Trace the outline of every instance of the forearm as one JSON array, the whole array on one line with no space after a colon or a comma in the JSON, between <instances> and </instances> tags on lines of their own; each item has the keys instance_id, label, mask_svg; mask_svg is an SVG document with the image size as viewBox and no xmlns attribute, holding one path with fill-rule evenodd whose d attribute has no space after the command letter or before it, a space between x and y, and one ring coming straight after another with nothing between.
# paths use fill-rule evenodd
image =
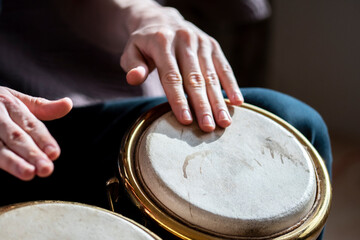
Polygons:
<instances>
[{"instance_id":1,"label":"forearm","mask_svg":"<svg viewBox=\"0 0 360 240\"><path fill-rule=\"evenodd\" d=\"M72 12L71 16L76 19L73 25L82 30L83 35L87 36L91 41L112 52L121 53L120 65L127 74L127 80L129 84L136 85L143 83L147 78L149 73L156 67L165 93L176 117L181 124L190 124L196 116L200 127L203 131L210 132L215 129L215 122L221 127L225 128L231 124L231 118L221 92L221 86L225 90L232 104L240 105L244 101L231 68L216 40L212 38L182 17L176 9L161 6L152 0L91 0L74 3L75 0L65 0L67 5ZM190 104L194 109L195 114L193 118L190 108Z\"/></svg>"},{"instance_id":2,"label":"forearm","mask_svg":"<svg viewBox=\"0 0 360 240\"><path fill-rule=\"evenodd\" d=\"M116 53L121 53L131 33L140 26L143 18L151 18L151 15L157 16L162 7L157 2L150 0L85 0L81 1L77 0L55 0L56 6L65 22L69 25L74 32L83 38L87 39L90 42L108 51ZM152 12L148 10L152 8Z\"/></svg>"}]
</instances>

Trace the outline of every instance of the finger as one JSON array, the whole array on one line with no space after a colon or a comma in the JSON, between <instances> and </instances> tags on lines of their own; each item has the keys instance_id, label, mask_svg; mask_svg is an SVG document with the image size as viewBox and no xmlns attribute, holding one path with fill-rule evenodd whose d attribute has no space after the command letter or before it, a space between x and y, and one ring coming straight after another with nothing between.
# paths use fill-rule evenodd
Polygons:
<instances>
[{"instance_id":1,"label":"finger","mask_svg":"<svg viewBox=\"0 0 360 240\"><path fill-rule=\"evenodd\" d=\"M25 132L16 124L12 121L5 108L4 105L0 105L0 113L2 116L0 123L0 138L7 147L8 148L20 157L24 159L32 165L35 166L36 174L41 177L45 177L50 175L53 171L54 167L52 161L48 158L46 154L42 152L29 135Z\"/></svg>"},{"instance_id":2,"label":"finger","mask_svg":"<svg viewBox=\"0 0 360 240\"><path fill-rule=\"evenodd\" d=\"M223 87L231 103L235 105L241 105L244 101L244 99L241 93L235 77L233 72L231 68L218 43L214 40L212 40L212 44L213 50L212 57L215 68L218 76L219 76L221 84Z\"/></svg>"},{"instance_id":3,"label":"finger","mask_svg":"<svg viewBox=\"0 0 360 240\"><path fill-rule=\"evenodd\" d=\"M35 167L11 151L0 141L0 169L2 169L20 179L23 180L27 181L33 179L35 175Z\"/></svg>"},{"instance_id":4,"label":"finger","mask_svg":"<svg viewBox=\"0 0 360 240\"><path fill-rule=\"evenodd\" d=\"M72 102L70 98L63 98L58 100L52 101L43 98L35 97L30 96L16 91L11 89L7 89L12 95L16 97L24 103L27 107L38 119L43 120L52 120L60 118L64 116L69 113L73 106Z\"/></svg>"},{"instance_id":5,"label":"finger","mask_svg":"<svg viewBox=\"0 0 360 240\"><path fill-rule=\"evenodd\" d=\"M203 131L210 132L215 129L215 125L210 104L207 95L205 83L199 64L199 61L197 55L197 44L194 44L192 37L186 32L178 35L180 41L178 42L176 54L177 54L180 70L184 79L184 86L187 93L189 97L195 112L199 126Z\"/></svg>"},{"instance_id":6,"label":"finger","mask_svg":"<svg viewBox=\"0 0 360 240\"><path fill-rule=\"evenodd\" d=\"M33 140L42 151L47 155L50 160L54 160L58 158L60 154L60 148L57 143L55 139L53 138L44 124L36 118L22 102L16 100L4 102L6 108L9 115L13 122L17 124L21 128L29 135L30 135Z\"/></svg>"},{"instance_id":7,"label":"finger","mask_svg":"<svg viewBox=\"0 0 360 240\"><path fill-rule=\"evenodd\" d=\"M219 126L224 128L229 126L231 123L231 118L226 105L222 94L221 89L220 83L213 64L211 54L212 50L209 42L205 40L200 40L198 53L200 66L203 76L204 76L207 94L216 122Z\"/></svg>"},{"instance_id":8,"label":"finger","mask_svg":"<svg viewBox=\"0 0 360 240\"><path fill-rule=\"evenodd\" d=\"M138 85L143 83L146 79L149 73L149 69L144 58L140 52L136 47L135 45L131 44L129 44L125 49L123 54L121 58L120 64L121 66L127 74L126 79L127 77L127 82L132 85Z\"/></svg>"},{"instance_id":9,"label":"finger","mask_svg":"<svg viewBox=\"0 0 360 240\"><path fill-rule=\"evenodd\" d=\"M152 54L155 64L158 70L159 75L163 88L173 112L179 122L186 125L190 124L193 120L189 105L185 95L182 78L175 58L173 53L170 47L158 47Z\"/></svg>"}]
</instances>

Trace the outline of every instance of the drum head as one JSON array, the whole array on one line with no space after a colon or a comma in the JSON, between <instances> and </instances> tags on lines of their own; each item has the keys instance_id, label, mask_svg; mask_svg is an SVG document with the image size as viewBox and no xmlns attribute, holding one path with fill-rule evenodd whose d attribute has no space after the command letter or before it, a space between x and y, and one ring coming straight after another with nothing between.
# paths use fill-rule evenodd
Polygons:
<instances>
[{"instance_id":1,"label":"drum head","mask_svg":"<svg viewBox=\"0 0 360 240\"><path fill-rule=\"evenodd\" d=\"M186 126L179 124L172 112L160 107L142 117L131 131L125 140L122 156L124 166L120 171L127 187L136 204L168 230L185 239L271 239L286 235L289 240L300 236L304 233L318 235L328 214L330 199L329 179L323 162L309 142L296 130L284 121L261 109L246 104L242 107L228 106L233 122L227 129L218 128L212 133L202 132L196 123ZM324 202L320 197L326 195ZM316 218L317 223L310 222ZM310 233L306 229L310 228Z\"/></svg>"},{"instance_id":2,"label":"drum head","mask_svg":"<svg viewBox=\"0 0 360 240\"><path fill-rule=\"evenodd\" d=\"M117 214L98 208L82 204L62 202L31 202L33 203L19 204L0 209L0 239L13 240L25 239L28 240L92 240L126 240L130 239L139 240L150 240L159 239L139 225Z\"/></svg>"},{"instance_id":3,"label":"drum head","mask_svg":"<svg viewBox=\"0 0 360 240\"><path fill-rule=\"evenodd\" d=\"M259 236L267 235L282 231L296 224L308 214L314 203L316 192L316 180L313 165L308 153L295 137L278 124L258 113L240 107L231 107L230 111L233 119L231 126L225 129L217 128L213 133L204 133L198 128L197 123L187 126L180 125L172 112L168 112L155 121L147 130L142 137L139 147L138 162L141 175L147 188L164 207L187 222L200 228L220 234L229 235L243 235L250 232Z\"/></svg>"}]
</instances>

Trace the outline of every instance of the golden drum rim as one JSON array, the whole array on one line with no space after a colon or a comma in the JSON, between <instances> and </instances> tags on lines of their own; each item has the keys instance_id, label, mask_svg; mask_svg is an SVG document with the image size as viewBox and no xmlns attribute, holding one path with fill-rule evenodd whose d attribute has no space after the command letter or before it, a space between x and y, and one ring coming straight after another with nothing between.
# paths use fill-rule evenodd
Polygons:
<instances>
[{"instance_id":1,"label":"golden drum rim","mask_svg":"<svg viewBox=\"0 0 360 240\"><path fill-rule=\"evenodd\" d=\"M181 239L202 239L217 240L224 239L224 236L218 236L211 233L202 231L177 220L157 205L156 200L152 199L148 195L137 174L135 154L137 144L142 134L149 125L156 119L165 113L171 110L168 103L164 103L151 109L140 117L124 137L120 153L118 165L121 177L132 200L135 204L142 212L168 231ZM242 237L226 236L226 239L280 239L284 240L291 239L316 239L323 227L329 214L331 204L332 194L330 179L324 161L316 150L308 140L296 129L284 120L273 114L265 110L245 102L241 107L257 112L281 125L295 136L298 140L307 150L313 162L317 180L317 199L311 212L301 225L285 230L286 233L277 233L273 235L264 237Z\"/></svg>"}]
</instances>

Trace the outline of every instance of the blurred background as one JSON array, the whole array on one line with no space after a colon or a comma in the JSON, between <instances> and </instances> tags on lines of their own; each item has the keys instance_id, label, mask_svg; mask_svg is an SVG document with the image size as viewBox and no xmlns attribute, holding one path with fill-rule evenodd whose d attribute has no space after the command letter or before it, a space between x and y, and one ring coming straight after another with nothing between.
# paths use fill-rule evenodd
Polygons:
<instances>
[{"instance_id":1,"label":"blurred background","mask_svg":"<svg viewBox=\"0 0 360 240\"><path fill-rule=\"evenodd\" d=\"M325 240L360 239L360 130L359 126L360 110L360 0L354 0L294 0L290 1L278 0L157 0L163 4L177 8L184 17L218 40L233 69L241 87L264 87L277 90L293 96L312 106L321 114L328 125L332 144L334 160L333 167L333 202L325 233ZM36 35L31 32L29 27L34 23L34 28L44 35L45 40L48 36L56 39L55 28L50 28L50 33L41 30L58 23L52 18L43 24L31 15L23 14L26 24L19 23L19 29L25 29L30 38ZM72 61L62 63L55 50L44 43L49 41L33 41L31 47L44 50L51 49L50 54L55 57L53 63L41 55L36 63L57 70L55 66L71 65ZM91 57L84 56L90 60L85 63L97 71L98 61L105 61L110 68L105 70L109 74L109 79L120 71L117 58L105 60L104 55L96 51L88 56L100 54L101 58L97 58L93 62ZM64 74L50 74L44 72L44 79L50 80L53 76L66 78L71 75L74 68L69 68L71 72ZM66 49L64 56L74 47L83 42L75 41L75 45L66 45L68 35L64 35L65 45L59 50ZM80 69L86 78L92 79L98 77L85 67ZM45 0L35 4L25 1L25 9L37 8L37 4L49 5ZM73 61L82 61L80 50L78 55L71 54ZM87 45L81 45L82 52L88 49ZM6 1L11 6L17 1ZM10 60L6 57L2 62L6 63ZM29 43L27 38L20 39ZM38 16L38 12L34 11L34 16ZM10 21L13 14L10 10Z\"/></svg>"},{"instance_id":2,"label":"blurred background","mask_svg":"<svg viewBox=\"0 0 360 240\"><path fill-rule=\"evenodd\" d=\"M333 202L325 233L325 240L346 239L359 239L360 231L360 92L360 0L319 0L315 1L307 0L294 0L290 1L280 0L228 0L224 1L204 0L167 0L164 4L176 7L184 16L219 41L235 73L241 87L265 87L277 90L293 96L305 102L313 107L321 114L328 125L332 144L334 160L333 167Z\"/></svg>"}]
</instances>

